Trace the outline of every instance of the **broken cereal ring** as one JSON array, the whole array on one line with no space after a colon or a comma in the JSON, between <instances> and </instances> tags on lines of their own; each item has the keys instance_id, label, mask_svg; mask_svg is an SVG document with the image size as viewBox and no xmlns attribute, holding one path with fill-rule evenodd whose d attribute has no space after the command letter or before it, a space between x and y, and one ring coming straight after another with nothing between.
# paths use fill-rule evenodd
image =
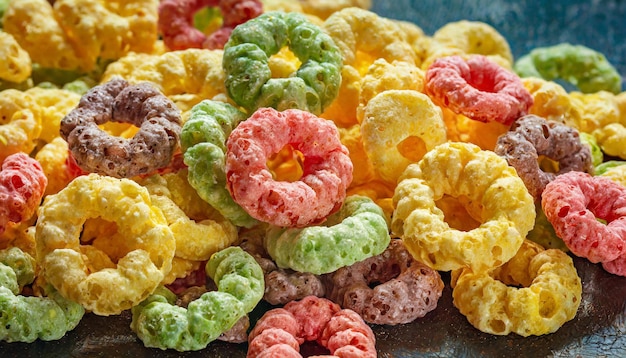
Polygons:
<instances>
[{"instance_id":1,"label":"broken cereal ring","mask_svg":"<svg viewBox=\"0 0 626 358\"><path fill-rule=\"evenodd\" d=\"M229 40L224 47L223 68L226 75L225 83L229 97L236 103L246 109L250 114L260 107L271 107L281 110L296 108L308 111L318 115L335 99L339 90L341 79L342 56L332 38L318 26L309 21L303 14L279 12L267 12L236 27L233 31ZM271 78L271 71L268 63L269 57L279 52L286 45L303 62L293 77L284 78Z\"/></svg>"},{"instance_id":2,"label":"broken cereal ring","mask_svg":"<svg viewBox=\"0 0 626 358\"><path fill-rule=\"evenodd\" d=\"M60 131L78 165L84 170L94 173L120 178L128 178L138 175L150 173L168 165L178 147L181 124L180 112L170 100L159 92L154 86L147 82L131 86L125 79L117 78L91 89L82 97L77 106L61 120ZM110 135L98 126L111 121L136 125L140 129L132 138L127 139Z\"/></svg>"}]
</instances>

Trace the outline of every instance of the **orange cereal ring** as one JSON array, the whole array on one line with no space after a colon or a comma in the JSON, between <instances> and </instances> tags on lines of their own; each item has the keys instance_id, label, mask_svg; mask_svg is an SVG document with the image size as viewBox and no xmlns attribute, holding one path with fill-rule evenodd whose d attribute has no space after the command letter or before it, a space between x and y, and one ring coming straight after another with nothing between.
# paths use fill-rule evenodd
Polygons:
<instances>
[{"instance_id":1,"label":"orange cereal ring","mask_svg":"<svg viewBox=\"0 0 626 358\"><path fill-rule=\"evenodd\" d=\"M339 210L346 196L346 190L352 179L352 165L346 148L341 144L336 126L331 121L322 119L307 111L291 109L280 112L272 108L260 108L248 119L237 126L231 133L227 142L226 169L227 187L234 200L254 218L280 227L303 227L322 222L331 214ZM292 182L274 180L267 166L268 159L288 144L305 156L302 164L303 174L300 180Z\"/></svg>"},{"instance_id":2,"label":"orange cereal ring","mask_svg":"<svg viewBox=\"0 0 626 358\"><path fill-rule=\"evenodd\" d=\"M399 180L393 198L395 206L391 227L393 233L402 238L409 252L418 260L437 270L446 271L468 266L477 272L501 265L515 255L527 234L534 226L536 212L533 199L513 167L509 166L505 159L492 152L469 143L449 142L433 148L417 163L409 165ZM445 198L456 199L467 211L466 220L473 219L474 223L468 230L456 228L444 220L446 216L436 203Z\"/></svg>"},{"instance_id":3,"label":"orange cereal ring","mask_svg":"<svg viewBox=\"0 0 626 358\"><path fill-rule=\"evenodd\" d=\"M38 212L35 235L37 246L37 258L47 282L54 286L63 296L79 303L97 315L115 315L139 303L152 293L170 270L176 247L175 238L161 210L153 206L147 189L128 179L121 179L95 174L89 174L75 179L57 194L47 196ZM108 245L111 252L107 252L90 245L81 245L80 236L86 221L92 218L99 218L117 224L116 245ZM120 256L115 265L108 256ZM101 247L106 248L105 238Z\"/></svg>"},{"instance_id":4,"label":"orange cereal ring","mask_svg":"<svg viewBox=\"0 0 626 358\"><path fill-rule=\"evenodd\" d=\"M525 240L516 255L509 261L495 270L476 272L466 268L453 272L451 282L453 289L453 303L473 326L484 332L497 335L506 335L513 332L525 337L532 335L543 335L557 331L564 323L574 318L581 302L582 284L572 260L566 253L557 249L545 250L538 244Z\"/></svg>"},{"instance_id":5,"label":"orange cereal ring","mask_svg":"<svg viewBox=\"0 0 626 358\"><path fill-rule=\"evenodd\" d=\"M263 3L258 0L164 0L159 3L158 14L159 12L158 27L163 37L164 44L171 50L183 50L189 48L222 49L234 27L260 15L263 11ZM205 7L218 7L222 15L223 19L221 28L208 35L194 27L193 20L194 14Z\"/></svg>"},{"instance_id":6,"label":"orange cereal ring","mask_svg":"<svg viewBox=\"0 0 626 358\"><path fill-rule=\"evenodd\" d=\"M77 107L65 116L61 122L60 131L79 166L85 171L121 178L150 173L168 165L178 147L181 128L180 112L170 100L159 92L154 86L147 82L131 86L125 79L116 78L102 85L94 87L82 97ZM134 124L140 130L130 139L111 136L98 126L110 121Z\"/></svg>"},{"instance_id":7,"label":"orange cereal ring","mask_svg":"<svg viewBox=\"0 0 626 358\"><path fill-rule=\"evenodd\" d=\"M35 213L41 202L48 180L39 162L23 153L16 153L4 158L0 172L0 235L4 232L9 223L19 223L32 217Z\"/></svg>"},{"instance_id":8,"label":"orange cereal ring","mask_svg":"<svg viewBox=\"0 0 626 358\"><path fill-rule=\"evenodd\" d=\"M467 60L460 56L448 56L437 59L430 65L426 73L426 92L430 95L434 102L455 112L481 122L490 122L494 121L508 125L523 115L527 114L533 100L517 75L485 57L481 55L472 55Z\"/></svg>"}]
</instances>

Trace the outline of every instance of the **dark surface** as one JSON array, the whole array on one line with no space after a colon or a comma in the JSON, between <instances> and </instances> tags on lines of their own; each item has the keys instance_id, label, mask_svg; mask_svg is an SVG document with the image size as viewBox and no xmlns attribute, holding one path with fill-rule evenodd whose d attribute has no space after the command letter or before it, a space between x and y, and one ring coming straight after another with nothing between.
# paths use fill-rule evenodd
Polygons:
<instances>
[{"instance_id":1,"label":"dark surface","mask_svg":"<svg viewBox=\"0 0 626 358\"><path fill-rule=\"evenodd\" d=\"M554 1L524 0L520 1L508 0L374 0L372 10L385 17L414 22L423 29L426 34L431 35L439 28L449 22L463 20L482 21L491 25L506 38L516 59L527 53L533 48L550 46L565 42L587 46L604 54L611 64L615 66L622 77L622 88L625 89L626 65L626 0L574 0Z\"/></svg>"},{"instance_id":2,"label":"dark surface","mask_svg":"<svg viewBox=\"0 0 626 358\"><path fill-rule=\"evenodd\" d=\"M376 334L379 357L613 357L626 356L626 278L612 275L584 259L575 258L575 263L583 283L582 303L575 318L553 334L538 337L498 336L483 333L472 327L453 305L448 275L444 274L445 288L436 310L410 324L395 326L372 326ZM492 25L509 40L514 56L519 57L535 47L552 45L565 41L590 47L604 53L624 77L626 73L626 1L619 0L587 1L525 1L481 0L466 1L408 0L375 1L372 9L383 16L416 22L428 35L448 22L463 19L483 21ZM103 317L87 314L77 328L58 341L29 343L0 343L0 357L226 357L230 358L245 357L247 344L230 344L215 340L203 351L182 353L145 348L130 329L130 316L127 312L119 316ZM270 307L262 303L252 314L253 320Z\"/></svg>"},{"instance_id":3,"label":"dark surface","mask_svg":"<svg viewBox=\"0 0 626 358\"><path fill-rule=\"evenodd\" d=\"M600 267L580 258L574 260L583 284L582 301L576 317L551 335L523 337L517 335L497 336L483 333L472 327L453 305L449 283L449 275L444 274L445 289L436 309L425 316L409 324L394 326L372 326L377 338L378 357L548 357L626 357L626 278L609 274ZM242 358L246 356L247 344L234 344L214 341L204 350L184 353L145 348L130 329L130 314L126 312L119 316L103 317L89 314L85 316L77 328L58 341L49 342L21 343L0 343L0 357L206 357ZM271 306L262 303L251 315L253 321Z\"/></svg>"}]
</instances>

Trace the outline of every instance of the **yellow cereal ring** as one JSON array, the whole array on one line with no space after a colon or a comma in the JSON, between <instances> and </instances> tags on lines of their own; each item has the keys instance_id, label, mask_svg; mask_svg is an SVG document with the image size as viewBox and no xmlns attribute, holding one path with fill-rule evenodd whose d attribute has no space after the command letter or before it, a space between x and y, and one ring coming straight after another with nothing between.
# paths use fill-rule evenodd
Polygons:
<instances>
[{"instance_id":1,"label":"yellow cereal ring","mask_svg":"<svg viewBox=\"0 0 626 358\"><path fill-rule=\"evenodd\" d=\"M424 88L424 71L410 63L398 61L394 61L390 63L384 59L377 59L369 68L361 82L361 90L359 94L359 103L357 109L357 119L360 124L363 120L363 113L366 105L373 97L382 92L388 90L413 90L423 92Z\"/></svg>"},{"instance_id":2,"label":"yellow cereal ring","mask_svg":"<svg viewBox=\"0 0 626 358\"><path fill-rule=\"evenodd\" d=\"M78 105L81 95L67 90L52 88L33 87L24 92L33 98L40 107L42 128L39 138L43 143L49 143L55 138L60 137L60 123L63 117Z\"/></svg>"},{"instance_id":3,"label":"yellow cereal ring","mask_svg":"<svg viewBox=\"0 0 626 358\"><path fill-rule=\"evenodd\" d=\"M118 76L122 77L132 84L148 81L157 87L164 95L168 97L183 111L188 110L203 99L226 98L225 75L222 69L223 50L188 49L187 50L167 52L163 54L130 54L119 59L108 66L101 79L102 84Z\"/></svg>"},{"instance_id":4,"label":"yellow cereal ring","mask_svg":"<svg viewBox=\"0 0 626 358\"><path fill-rule=\"evenodd\" d=\"M42 129L40 108L31 96L18 90L9 89L0 92L0 162L9 155L19 152L23 152L28 154L35 148L37 141Z\"/></svg>"},{"instance_id":5,"label":"yellow cereal ring","mask_svg":"<svg viewBox=\"0 0 626 358\"><path fill-rule=\"evenodd\" d=\"M476 272L499 266L514 256L529 231L533 228L536 214L533 199L514 169L502 158L491 151L482 150L477 146L469 143L449 142L433 148L417 163L409 165L399 180L393 198L395 208L391 226L392 232L403 239L409 251L415 258L440 271L453 270L468 266ZM449 225L445 220L445 213L437 206L437 202L446 196L450 196L460 201L478 226L469 230L460 230Z\"/></svg>"},{"instance_id":6,"label":"yellow cereal ring","mask_svg":"<svg viewBox=\"0 0 626 358\"><path fill-rule=\"evenodd\" d=\"M58 136L46 144L37 151L35 158L41 165L44 173L48 179L48 184L44 192L44 197L51 194L55 194L64 188L74 178L69 175L67 170L68 148L67 142L62 138Z\"/></svg>"},{"instance_id":7,"label":"yellow cereal ring","mask_svg":"<svg viewBox=\"0 0 626 358\"><path fill-rule=\"evenodd\" d=\"M509 45L506 39L492 26L484 22L462 20L448 23L438 29L432 36L433 40L444 47L459 49L466 54L475 54L487 56L498 56L505 60L509 65L505 67L511 68L513 61L512 53Z\"/></svg>"},{"instance_id":8,"label":"yellow cereal ring","mask_svg":"<svg viewBox=\"0 0 626 358\"><path fill-rule=\"evenodd\" d=\"M209 259L212 254L231 245L237 238L237 228L228 220L224 219L220 221L209 220L195 221L189 218L187 214L171 199L171 195L168 188L167 181L159 175L153 175L140 183L148 189L153 205L161 209L173 233L176 240L176 249L175 256L183 259L195 261L205 261Z\"/></svg>"},{"instance_id":9,"label":"yellow cereal ring","mask_svg":"<svg viewBox=\"0 0 626 358\"><path fill-rule=\"evenodd\" d=\"M371 0L299 0L303 12L309 14L316 16L323 20L326 19L334 13L343 9L351 7L356 7L367 10L371 8L372 2Z\"/></svg>"},{"instance_id":10,"label":"yellow cereal ring","mask_svg":"<svg viewBox=\"0 0 626 358\"><path fill-rule=\"evenodd\" d=\"M474 272L470 269L466 268L453 272L452 284L454 304L473 326L483 332L498 335L506 335L513 332L525 337L532 335L543 335L557 331L564 323L574 318L580 304L582 291L581 281L571 258L561 250L555 249L544 250L541 246L526 239L517 254L501 267L490 271Z\"/></svg>"},{"instance_id":11,"label":"yellow cereal ring","mask_svg":"<svg viewBox=\"0 0 626 358\"><path fill-rule=\"evenodd\" d=\"M20 47L20 46L12 35L4 31L0 31L0 80L4 80L16 83L22 82L26 80L30 77L32 70L30 57L26 51Z\"/></svg>"},{"instance_id":12,"label":"yellow cereal ring","mask_svg":"<svg viewBox=\"0 0 626 358\"><path fill-rule=\"evenodd\" d=\"M413 90L388 90L377 95L369 101L364 110L364 117L361 127L364 147L372 163L380 178L389 183L395 184L398 178L409 164L419 161L425 153L447 140L445 125L443 121L441 109L431 101L427 95Z\"/></svg>"},{"instance_id":13,"label":"yellow cereal ring","mask_svg":"<svg viewBox=\"0 0 626 358\"><path fill-rule=\"evenodd\" d=\"M573 127L582 132L593 133L594 131L612 123L620 123L620 110L617 105L616 96L608 91L603 91L588 94L584 94L580 92L572 92L569 94L572 105L579 114L577 117L567 118L565 123ZM603 145L598 141L601 147Z\"/></svg>"},{"instance_id":14,"label":"yellow cereal ring","mask_svg":"<svg viewBox=\"0 0 626 358\"><path fill-rule=\"evenodd\" d=\"M558 83L535 77L526 77L521 79L523 85L529 92L533 98L533 103L529 109L529 114L533 114L550 120L554 120L564 122L577 122L580 115L577 109L573 105L569 95L565 89Z\"/></svg>"},{"instance_id":15,"label":"yellow cereal ring","mask_svg":"<svg viewBox=\"0 0 626 358\"><path fill-rule=\"evenodd\" d=\"M367 183L376 178L377 175L373 165L363 145L361 127L358 123L347 128L338 128L342 144L345 145L348 150L350 158L353 164L353 179L349 187L358 186Z\"/></svg>"},{"instance_id":16,"label":"yellow cereal ring","mask_svg":"<svg viewBox=\"0 0 626 358\"><path fill-rule=\"evenodd\" d=\"M626 186L626 165L618 165L608 169L600 174L598 175L606 177L614 181L619 183L624 186Z\"/></svg>"},{"instance_id":17,"label":"yellow cereal ring","mask_svg":"<svg viewBox=\"0 0 626 358\"><path fill-rule=\"evenodd\" d=\"M39 209L35 235L37 246L37 259L47 281L65 297L79 303L97 315L115 315L139 303L153 292L169 271L176 247L175 238L161 210L152 205L147 189L130 180L90 174L75 179L59 193L47 197ZM106 267L94 272L88 271L89 263L82 254L80 236L84 224L90 217L116 223L119 236L123 236L122 247L115 247L113 252L107 256L120 257L115 268Z\"/></svg>"},{"instance_id":18,"label":"yellow cereal ring","mask_svg":"<svg viewBox=\"0 0 626 358\"><path fill-rule=\"evenodd\" d=\"M508 131L510 126L494 121L486 123L470 119L462 114L458 114L447 108L441 107L449 141L457 141L471 143L477 145L482 149L487 150L494 150L498 137Z\"/></svg>"}]
</instances>

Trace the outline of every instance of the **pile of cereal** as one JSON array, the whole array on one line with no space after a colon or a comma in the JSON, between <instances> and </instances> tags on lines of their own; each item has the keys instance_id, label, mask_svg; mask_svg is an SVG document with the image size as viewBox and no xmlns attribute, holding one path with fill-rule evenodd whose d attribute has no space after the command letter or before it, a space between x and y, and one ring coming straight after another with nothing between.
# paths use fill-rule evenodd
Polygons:
<instances>
[{"instance_id":1,"label":"pile of cereal","mask_svg":"<svg viewBox=\"0 0 626 358\"><path fill-rule=\"evenodd\" d=\"M584 257L615 275L626 276L626 135L626 92L621 92L621 77L604 56L586 47L567 44L535 49L515 62L505 38L486 23L466 21L451 22L429 37L415 24L384 18L368 10L371 1L203 0L0 0L0 341L13 342L59 339L78 324L86 311L103 317L132 311L131 329L146 347L183 351L202 350L217 339L248 345L248 357L300 356L300 345L312 341L338 357L376 357L376 337L369 325L400 325L417 320L436 309L445 285L440 273L450 273L454 304L476 329L496 335L541 335L552 333L576 316L583 286L570 255ZM275 307L253 322L248 316L263 299ZM580 90L566 91L555 79L566 80Z\"/></svg>"}]
</instances>

